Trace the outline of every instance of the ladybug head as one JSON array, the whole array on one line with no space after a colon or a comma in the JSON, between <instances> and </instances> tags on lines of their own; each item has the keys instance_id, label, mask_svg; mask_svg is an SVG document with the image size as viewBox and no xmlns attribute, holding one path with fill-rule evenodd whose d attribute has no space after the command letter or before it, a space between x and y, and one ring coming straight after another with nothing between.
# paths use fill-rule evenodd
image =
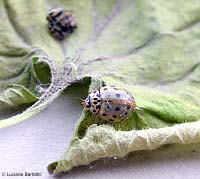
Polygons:
<instances>
[{"instance_id":1,"label":"ladybug head","mask_svg":"<svg viewBox=\"0 0 200 179\"><path fill-rule=\"evenodd\" d=\"M83 99L83 102L81 104L85 107L89 109L91 106L91 96L89 94L84 101Z\"/></svg>"},{"instance_id":2,"label":"ladybug head","mask_svg":"<svg viewBox=\"0 0 200 179\"><path fill-rule=\"evenodd\" d=\"M97 90L94 91L88 95L84 101L82 103L83 106L93 114L95 115L98 114L99 110L100 110L101 102L100 92Z\"/></svg>"}]
</instances>

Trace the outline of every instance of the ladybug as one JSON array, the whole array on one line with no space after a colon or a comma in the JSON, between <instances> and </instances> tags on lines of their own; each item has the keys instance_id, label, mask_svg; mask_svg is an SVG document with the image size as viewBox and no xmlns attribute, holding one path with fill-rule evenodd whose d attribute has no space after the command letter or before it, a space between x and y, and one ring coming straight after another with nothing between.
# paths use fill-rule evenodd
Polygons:
<instances>
[{"instance_id":1,"label":"ladybug","mask_svg":"<svg viewBox=\"0 0 200 179\"><path fill-rule=\"evenodd\" d=\"M48 23L48 27L51 34L55 37L59 39L63 39L66 36L72 33L74 29L75 28L77 27L77 23L75 17L67 10L60 7L58 7L50 10L47 16Z\"/></svg>"},{"instance_id":2,"label":"ladybug","mask_svg":"<svg viewBox=\"0 0 200 179\"><path fill-rule=\"evenodd\" d=\"M85 108L88 111L93 115L97 115L101 118L106 121L113 122L118 122L126 120L130 118L132 114L136 109L136 104L134 98L131 94L124 90L113 86L105 86L97 90L95 90L88 95L85 100L83 100L82 104Z\"/></svg>"}]
</instances>

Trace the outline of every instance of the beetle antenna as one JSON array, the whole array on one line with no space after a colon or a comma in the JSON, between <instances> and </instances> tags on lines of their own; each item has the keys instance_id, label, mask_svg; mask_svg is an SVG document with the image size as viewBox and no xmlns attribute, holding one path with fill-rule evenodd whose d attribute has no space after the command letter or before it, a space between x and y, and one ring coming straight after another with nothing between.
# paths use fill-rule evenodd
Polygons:
<instances>
[{"instance_id":1,"label":"beetle antenna","mask_svg":"<svg viewBox=\"0 0 200 179\"><path fill-rule=\"evenodd\" d=\"M79 97L75 97L78 99L82 101L86 101L85 100Z\"/></svg>"},{"instance_id":2,"label":"beetle antenna","mask_svg":"<svg viewBox=\"0 0 200 179\"><path fill-rule=\"evenodd\" d=\"M80 100L81 100L81 105L85 106L85 100L79 97L75 97Z\"/></svg>"}]
</instances>

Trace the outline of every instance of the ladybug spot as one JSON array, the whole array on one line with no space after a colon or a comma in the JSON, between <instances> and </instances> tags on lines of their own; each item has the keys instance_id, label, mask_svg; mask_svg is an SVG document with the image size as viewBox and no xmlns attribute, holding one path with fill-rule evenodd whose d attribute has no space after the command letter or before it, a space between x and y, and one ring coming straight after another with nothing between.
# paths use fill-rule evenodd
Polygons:
<instances>
[{"instance_id":1,"label":"ladybug spot","mask_svg":"<svg viewBox=\"0 0 200 179\"><path fill-rule=\"evenodd\" d=\"M100 105L98 105L97 104L96 109L100 109Z\"/></svg>"},{"instance_id":2,"label":"ladybug spot","mask_svg":"<svg viewBox=\"0 0 200 179\"><path fill-rule=\"evenodd\" d=\"M61 12L55 13L53 12L49 14L49 16L53 21L57 20L57 17L61 15L63 12L64 11L59 11Z\"/></svg>"},{"instance_id":3,"label":"ladybug spot","mask_svg":"<svg viewBox=\"0 0 200 179\"><path fill-rule=\"evenodd\" d=\"M110 105L108 105L105 110L108 110L112 108Z\"/></svg>"},{"instance_id":4,"label":"ladybug spot","mask_svg":"<svg viewBox=\"0 0 200 179\"><path fill-rule=\"evenodd\" d=\"M94 108L93 112L96 113L96 110Z\"/></svg>"},{"instance_id":5,"label":"ladybug spot","mask_svg":"<svg viewBox=\"0 0 200 179\"><path fill-rule=\"evenodd\" d=\"M113 119L107 119L112 122L115 120Z\"/></svg>"},{"instance_id":6,"label":"ladybug spot","mask_svg":"<svg viewBox=\"0 0 200 179\"><path fill-rule=\"evenodd\" d=\"M106 116L105 112L104 114L103 112L102 116Z\"/></svg>"},{"instance_id":7,"label":"ladybug spot","mask_svg":"<svg viewBox=\"0 0 200 179\"><path fill-rule=\"evenodd\" d=\"M111 117L115 118L118 116L114 115Z\"/></svg>"},{"instance_id":8,"label":"ladybug spot","mask_svg":"<svg viewBox=\"0 0 200 179\"><path fill-rule=\"evenodd\" d=\"M89 104L85 106L87 107L85 108L90 108L92 106Z\"/></svg>"},{"instance_id":9,"label":"ladybug spot","mask_svg":"<svg viewBox=\"0 0 200 179\"><path fill-rule=\"evenodd\" d=\"M56 23L57 26L62 26L62 24L58 21ZM64 29L62 29L63 31ZM62 27L62 28L64 28Z\"/></svg>"},{"instance_id":10,"label":"ladybug spot","mask_svg":"<svg viewBox=\"0 0 200 179\"><path fill-rule=\"evenodd\" d=\"M132 107L129 105L128 104L127 109L130 109Z\"/></svg>"},{"instance_id":11,"label":"ladybug spot","mask_svg":"<svg viewBox=\"0 0 200 179\"><path fill-rule=\"evenodd\" d=\"M121 108L117 107L116 106L115 111L120 111L120 109Z\"/></svg>"},{"instance_id":12,"label":"ladybug spot","mask_svg":"<svg viewBox=\"0 0 200 179\"><path fill-rule=\"evenodd\" d=\"M93 104L97 104L96 100L94 103L93 101Z\"/></svg>"},{"instance_id":13,"label":"ladybug spot","mask_svg":"<svg viewBox=\"0 0 200 179\"><path fill-rule=\"evenodd\" d=\"M119 98L121 95L117 93L116 96Z\"/></svg>"},{"instance_id":14,"label":"ladybug spot","mask_svg":"<svg viewBox=\"0 0 200 179\"><path fill-rule=\"evenodd\" d=\"M97 100L97 98L92 98L95 100Z\"/></svg>"},{"instance_id":15,"label":"ladybug spot","mask_svg":"<svg viewBox=\"0 0 200 179\"><path fill-rule=\"evenodd\" d=\"M103 88L103 90L107 90L109 88L104 87L106 88Z\"/></svg>"},{"instance_id":16,"label":"ladybug spot","mask_svg":"<svg viewBox=\"0 0 200 179\"><path fill-rule=\"evenodd\" d=\"M125 115L129 114L127 113L126 111Z\"/></svg>"}]
</instances>

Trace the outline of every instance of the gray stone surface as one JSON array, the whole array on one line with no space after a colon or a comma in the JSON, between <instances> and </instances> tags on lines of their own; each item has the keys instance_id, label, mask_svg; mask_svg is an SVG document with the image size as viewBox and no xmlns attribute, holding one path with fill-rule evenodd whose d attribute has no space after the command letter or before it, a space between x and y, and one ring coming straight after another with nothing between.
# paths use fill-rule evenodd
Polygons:
<instances>
[{"instance_id":1,"label":"gray stone surface","mask_svg":"<svg viewBox=\"0 0 200 179\"><path fill-rule=\"evenodd\" d=\"M46 179L55 178L48 175L46 168L49 163L53 162L61 156L69 144L74 132L74 125L79 117L81 112L80 101L75 98L80 95L81 91L75 92L72 88L72 90L65 92L58 98L46 109L41 113L24 122L14 126L0 130L0 178L42 178ZM102 159L87 166L78 167L67 173L55 177L61 179L67 178L70 179L88 179L93 178L97 179L108 178L112 179L117 178L124 179L129 178L146 179L155 179L160 178L164 179L175 178L177 179L200 178L199 165L200 167L200 144L194 144L190 145L169 145L154 151L141 151L132 153L122 159ZM37 177L5 177L1 176L1 172L41 172L43 176Z\"/></svg>"}]
</instances>

